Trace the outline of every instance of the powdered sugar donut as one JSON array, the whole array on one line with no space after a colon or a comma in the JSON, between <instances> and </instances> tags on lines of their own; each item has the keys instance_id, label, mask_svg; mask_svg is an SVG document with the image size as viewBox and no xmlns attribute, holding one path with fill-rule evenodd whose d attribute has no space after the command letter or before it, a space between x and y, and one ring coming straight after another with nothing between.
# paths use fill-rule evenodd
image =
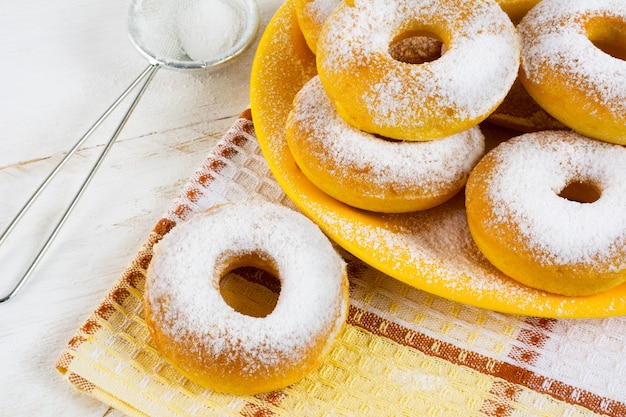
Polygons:
<instances>
[{"instance_id":1,"label":"powdered sugar donut","mask_svg":"<svg viewBox=\"0 0 626 417\"><path fill-rule=\"evenodd\" d=\"M545 0L532 9L524 18L518 27L521 40L522 61L520 79L527 91L547 112L567 126L587 136L619 144L626 144L626 51L624 46L626 27L626 2L619 0Z\"/></svg>"},{"instance_id":2,"label":"powdered sugar donut","mask_svg":"<svg viewBox=\"0 0 626 417\"><path fill-rule=\"evenodd\" d=\"M466 205L469 228L477 245L489 261L507 275L529 286L554 293L574 296L595 294L609 289L626 281L626 170L626 148L591 139L570 131L545 131L522 135L501 144L487 154L470 174L466 189Z\"/></svg>"},{"instance_id":3,"label":"powdered sugar donut","mask_svg":"<svg viewBox=\"0 0 626 417\"><path fill-rule=\"evenodd\" d=\"M348 288L345 264L321 230L304 216L285 207L267 203L228 203L198 214L173 228L155 247L154 255L148 269L145 296L145 310L146 322L158 350L183 374L196 383L217 391L239 394L250 394L274 390L293 383L317 367L330 348L345 322L348 305ZM220 292L220 281L226 273L242 266L253 266L269 272L280 280L280 291L275 308L265 317L255 317L241 313L226 303Z\"/></svg>"},{"instance_id":4,"label":"powdered sugar donut","mask_svg":"<svg viewBox=\"0 0 626 417\"><path fill-rule=\"evenodd\" d=\"M318 39L323 25L330 14L340 2L340 0L295 0L296 8L296 15L299 26L307 44L313 53L315 53Z\"/></svg>"},{"instance_id":5,"label":"powdered sugar donut","mask_svg":"<svg viewBox=\"0 0 626 417\"><path fill-rule=\"evenodd\" d=\"M390 141L359 130L346 123L335 111L318 77L313 77L295 97L292 110L286 123L286 137L291 152L300 169L310 181L327 194L351 206L372 211L397 213L428 209L445 202L463 188L470 171L484 153L485 139L478 126L450 137L424 142Z\"/></svg>"},{"instance_id":6,"label":"powdered sugar donut","mask_svg":"<svg viewBox=\"0 0 626 417\"><path fill-rule=\"evenodd\" d=\"M516 78L519 65L519 46L515 28L506 14L496 2L476 0L450 2L438 0L355 0L353 7L343 2L331 13L323 27L317 46L317 67L320 78L338 113L350 124L362 130L400 140L427 140L448 136L468 129L486 118L504 98ZM411 64L395 60L389 52L391 44L416 35L428 35L443 42L445 51L438 59L420 64Z\"/></svg>"}]
</instances>

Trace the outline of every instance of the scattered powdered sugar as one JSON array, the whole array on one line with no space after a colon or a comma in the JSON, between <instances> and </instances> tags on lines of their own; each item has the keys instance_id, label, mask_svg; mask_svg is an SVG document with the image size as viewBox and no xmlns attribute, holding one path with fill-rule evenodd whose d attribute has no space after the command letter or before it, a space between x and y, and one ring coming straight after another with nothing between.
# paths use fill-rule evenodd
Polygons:
<instances>
[{"instance_id":1,"label":"scattered powdered sugar","mask_svg":"<svg viewBox=\"0 0 626 417\"><path fill-rule=\"evenodd\" d=\"M495 3L470 0L445 3L429 0L360 0L354 8L343 4L330 17L320 37L318 55L318 68L322 82L327 88L334 103L338 103L347 111L355 107L360 111L364 108L374 124L383 126L415 124L419 127L434 117L438 120L442 119L442 114L449 115L448 119L474 120L484 117L505 97L516 77L519 64L519 45L515 29L505 13ZM417 30L427 30L444 40L446 51L439 59L421 64L409 64L395 61L389 53L389 47L396 37ZM351 91L332 91L338 79L345 85L350 85L349 76L358 87Z\"/></svg>"},{"instance_id":2,"label":"scattered powdered sugar","mask_svg":"<svg viewBox=\"0 0 626 417\"><path fill-rule=\"evenodd\" d=\"M611 24L609 19L626 22L626 3L622 0L549 0L542 2L527 14L518 27L521 42L522 66L525 74L533 83L541 84L545 74L557 72L563 74L559 78L567 88L582 92L589 99L608 107L616 114L626 114L626 61L611 56L594 45L589 38L586 27L587 23L598 18L607 19L607 25Z\"/></svg>"},{"instance_id":3,"label":"scattered powdered sugar","mask_svg":"<svg viewBox=\"0 0 626 417\"><path fill-rule=\"evenodd\" d=\"M327 337L336 332L345 316L346 302L341 295L346 265L328 240L314 224L302 215L290 209L273 204L257 202L226 204L192 216L189 220L176 226L155 247L155 252L149 268L146 293L151 305L153 320L177 344L191 338L205 343L197 345L197 361L223 356L232 351L232 357L226 359L243 365L244 371L252 373L286 361L297 366L306 351L323 335ZM276 266L282 286L276 306L270 314L261 318L253 317L237 312L225 302L220 293L219 282L224 271L216 270L216 266L226 257L236 258L255 253L266 254Z\"/></svg>"},{"instance_id":4,"label":"scattered powdered sugar","mask_svg":"<svg viewBox=\"0 0 626 417\"><path fill-rule=\"evenodd\" d=\"M290 138L290 145L304 150L303 155L313 155L309 158L299 158L300 163L309 166L311 170L321 169L329 172L341 182L344 177L361 178L363 183L372 185L361 190L365 193L384 195L395 189L398 193L420 193L426 196L447 194L451 188L457 188L463 185L470 171L482 156L485 149L485 139L478 126L461 133L444 138L425 142L393 141L385 140L352 127L337 114L318 77L313 77L296 96L290 123L296 127L296 134ZM294 156L300 153L293 149Z\"/></svg>"},{"instance_id":5,"label":"scattered powdered sugar","mask_svg":"<svg viewBox=\"0 0 626 417\"><path fill-rule=\"evenodd\" d=\"M305 9L308 15L314 23L315 22L320 28L328 17L332 11L336 8L340 1L338 0L310 0L306 5Z\"/></svg>"},{"instance_id":6,"label":"scattered powdered sugar","mask_svg":"<svg viewBox=\"0 0 626 417\"><path fill-rule=\"evenodd\" d=\"M616 270L626 268L626 258L616 255L622 252L626 243L626 189L626 148L597 141L569 132L543 132L535 134L526 134L499 145L491 154L495 160L495 170L489 180L487 195L492 199L494 222L512 222L524 238L533 247L546 254L537 262L562 264L579 263L594 265L618 257L620 264L610 266ZM574 182L589 182L599 189L601 195L597 201L585 204L558 196L567 184Z\"/></svg>"},{"instance_id":7,"label":"scattered powdered sugar","mask_svg":"<svg viewBox=\"0 0 626 417\"><path fill-rule=\"evenodd\" d=\"M349 251L353 246L361 253L368 253L361 259L378 270L413 286L444 297L463 302L471 301L477 304L505 294L511 295L521 310L525 309L522 303L527 302L538 308L534 303L542 297L542 293L507 277L495 268L482 254L474 243L469 231L462 196L458 196L447 202L430 210L398 215L378 215L372 220L363 219L359 216L347 218L329 210L328 206L311 201L306 204L323 224L340 234L338 238Z\"/></svg>"}]
</instances>

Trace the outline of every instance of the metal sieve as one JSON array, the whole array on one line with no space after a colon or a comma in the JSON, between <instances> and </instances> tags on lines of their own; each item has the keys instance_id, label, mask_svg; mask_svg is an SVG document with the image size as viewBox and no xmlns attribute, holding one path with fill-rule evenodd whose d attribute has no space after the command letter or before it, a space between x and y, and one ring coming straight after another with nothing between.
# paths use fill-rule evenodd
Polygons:
<instances>
[{"instance_id":1,"label":"metal sieve","mask_svg":"<svg viewBox=\"0 0 626 417\"><path fill-rule=\"evenodd\" d=\"M37 198L68 160L102 123L135 88L139 90L121 121L53 230L29 266L10 292L0 298L1 303L13 298L25 284L56 237L125 125L156 72L160 68L179 70L204 70L213 69L240 55L253 41L259 26L260 16L255 0L133 0L130 6L127 18L128 34L132 43L150 64L127 88L73 146L33 193L0 236L1 246Z\"/></svg>"}]
</instances>

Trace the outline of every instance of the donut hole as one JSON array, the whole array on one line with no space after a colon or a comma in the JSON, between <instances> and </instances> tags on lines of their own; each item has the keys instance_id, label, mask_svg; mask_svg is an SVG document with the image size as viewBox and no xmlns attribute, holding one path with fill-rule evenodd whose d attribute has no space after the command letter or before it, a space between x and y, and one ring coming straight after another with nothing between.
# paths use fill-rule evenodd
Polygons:
<instances>
[{"instance_id":1,"label":"donut hole","mask_svg":"<svg viewBox=\"0 0 626 417\"><path fill-rule=\"evenodd\" d=\"M574 180L566 185L558 194L559 197L572 201L580 203L592 203L596 201L602 196L599 187L590 181L586 181Z\"/></svg>"},{"instance_id":2,"label":"donut hole","mask_svg":"<svg viewBox=\"0 0 626 417\"><path fill-rule=\"evenodd\" d=\"M599 17L589 21L586 25L587 38L599 49L617 59L626 60L626 22L617 18Z\"/></svg>"},{"instance_id":3,"label":"donut hole","mask_svg":"<svg viewBox=\"0 0 626 417\"><path fill-rule=\"evenodd\" d=\"M389 53L393 59L404 63L413 64L420 64L437 60L442 56L444 45L440 38L431 32L420 30L406 32L396 37L389 45Z\"/></svg>"},{"instance_id":4,"label":"donut hole","mask_svg":"<svg viewBox=\"0 0 626 417\"><path fill-rule=\"evenodd\" d=\"M237 312L252 317L261 318L271 314L277 304L281 289L281 283L275 268L266 258L257 254L251 254L244 257L231 265L221 277L219 281L219 287L220 293L225 302Z\"/></svg>"}]
</instances>

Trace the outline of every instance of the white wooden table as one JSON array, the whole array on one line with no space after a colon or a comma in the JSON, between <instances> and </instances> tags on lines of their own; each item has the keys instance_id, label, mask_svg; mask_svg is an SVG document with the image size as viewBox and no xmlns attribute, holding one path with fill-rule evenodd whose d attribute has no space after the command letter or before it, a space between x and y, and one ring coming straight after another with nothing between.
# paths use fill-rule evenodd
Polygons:
<instances>
[{"instance_id":1,"label":"white wooden table","mask_svg":"<svg viewBox=\"0 0 626 417\"><path fill-rule=\"evenodd\" d=\"M0 416L116 416L120 413L70 387L53 368L57 357L79 326L112 286L187 179L230 125L248 105L250 69L254 53L254 46L235 62L216 72L188 73L160 70L74 212L26 286L14 299L0 305ZM127 0L37 0L25 2L2 0L0 11L0 230L4 228L58 160L148 64L131 45L126 32ZM72 159L0 251L0 292L8 292L58 219L127 108L126 103L120 107ZM263 28L280 4L280 0L259 0Z\"/></svg>"}]
</instances>

